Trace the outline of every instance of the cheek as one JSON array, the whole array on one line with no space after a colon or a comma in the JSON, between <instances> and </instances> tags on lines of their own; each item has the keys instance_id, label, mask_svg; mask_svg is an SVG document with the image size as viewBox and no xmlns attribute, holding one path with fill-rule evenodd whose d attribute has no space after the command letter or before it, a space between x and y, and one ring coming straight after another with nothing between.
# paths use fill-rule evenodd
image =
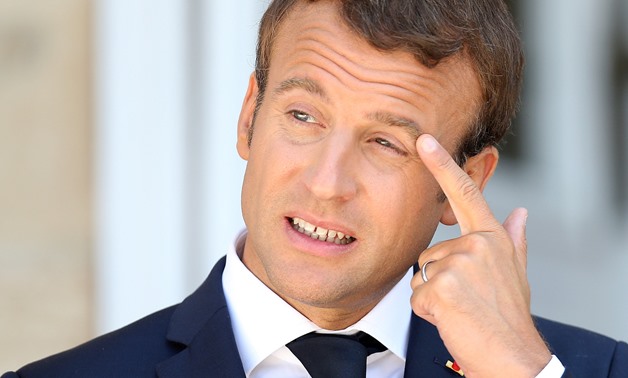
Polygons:
<instances>
[{"instance_id":1,"label":"cheek","mask_svg":"<svg viewBox=\"0 0 628 378\"><path fill-rule=\"evenodd\" d=\"M410 248L425 248L432 238L444 209L444 204L438 201L438 188L431 176L414 172L396 181L396 184L389 183L381 186L379 196L378 207L375 211L383 215L387 222L386 226L395 237Z\"/></svg>"},{"instance_id":2,"label":"cheek","mask_svg":"<svg viewBox=\"0 0 628 378\"><path fill-rule=\"evenodd\" d=\"M292 146L285 143L281 143L281 139L275 135L263 133L259 125L252 142L246 169L243 186L243 204L245 200L252 202L256 201L262 208L267 200L277 192L285 191L290 177L295 175L298 159L294 156L299 156Z\"/></svg>"},{"instance_id":3,"label":"cheek","mask_svg":"<svg viewBox=\"0 0 628 378\"><path fill-rule=\"evenodd\" d=\"M248 161L244 176L243 181L241 192L241 208L243 219L247 227L251 228L255 219L254 215L256 211L254 210L256 206L254 199L256 198L253 194L255 190L253 186L256 186L255 179L253 175L254 170L251 170L250 161Z\"/></svg>"}]
</instances>

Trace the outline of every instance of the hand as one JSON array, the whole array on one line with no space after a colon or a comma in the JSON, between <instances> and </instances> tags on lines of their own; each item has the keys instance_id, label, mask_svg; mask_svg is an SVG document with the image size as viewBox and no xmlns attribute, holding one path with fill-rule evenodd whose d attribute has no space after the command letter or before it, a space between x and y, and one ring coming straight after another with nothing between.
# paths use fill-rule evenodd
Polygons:
<instances>
[{"instance_id":1,"label":"hand","mask_svg":"<svg viewBox=\"0 0 628 378\"><path fill-rule=\"evenodd\" d=\"M446 196L460 227L461 237L432 246L420 255L419 262L421 267L426 261L435 260L426 267L428 282L424 283L420 271L412 280L413 295L411 301L413 311L419 316L436 326L444 343L467 377L534 377L544 368L551 358L551 354L535 327L530 312L530 292L526 274L527 250L525 234L526 209L515 209L502 225L494 217L480 190L475 183L453 160L446 150L440 146L431 135L422 135L417 141L417 149L423 162L436 179Z\"/></svg>"}]
</instances>

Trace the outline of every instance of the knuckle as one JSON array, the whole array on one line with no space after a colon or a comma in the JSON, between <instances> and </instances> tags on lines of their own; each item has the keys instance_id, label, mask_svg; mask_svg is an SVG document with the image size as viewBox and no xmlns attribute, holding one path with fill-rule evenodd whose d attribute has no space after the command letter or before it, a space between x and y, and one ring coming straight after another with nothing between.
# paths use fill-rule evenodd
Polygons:
<instances>
[{"instance_id":1,"label":"knuckle","mask_svg":"<svg viewBox=\"0 0 628 378\"><path fill-rule=\"evenodd\" d=\"M421 277L420 278L420 273L418 273L413 276L411 280L411 286L415 291L419 287L424 283Z\"/></svg>"},{"instance_id":2,"label":"knuckle","mask_svg":"<svg viewBox=\"0 0 628 378\"><path fill-rule=\"evenodd\" d=\"M484 251L489 247L489 243L484 235L477 233L472 233L465 236L465 240L466 248L471 251L478 252Z\"/></svg>"},{"instance_id":3,"label":"knuckle","mask_svg":"<svg viewBox=\"0 0 628 378\"><path fill-rule=\"evenodd\" d=\"M466 253L459 253L452 257L453 262L451 263L454 265L454 269L458 269L464 272L468 271L474 267L475 263L475 259L473 255Z\"/></svg>"},{"instance_id":4,"label":"knuckle","mask_svg":"<svg viewBox=\"0 0 628 378\"><path fill-rule=\"evenodd\" d=\"M458 253L452 261L452 264L456 264L451 269L452 274L455 276L457 288L461 290L465 288L465 283L473 282L473 277L476 276L481 264L482 258L475 253Z\"/></svg>"},{"instance_id":5,"label":"knuckle","mask_svg":"<svg viewBox=\"0 0 628 378\"><path fill-rule=\"evenodd\" d=\"M434 305L434 299L429 290L425 290L424 286L420 286L415 289L410 299L410 303L413 310L417 315L423 315L432 313L431 309Z\"/></svg>"},{"instance_id":6,"label":"knuckle","mask_svg":"<svg viewBox=\"0 0 628 378\"><path fill-rule=\"evenodd\" d=\"M455 292L459 282L455 274L453 274L450 270L446 270L434 276L431 280L434 290L441 299L446 300L448 296Z\"/></svg>"}]
</instances>

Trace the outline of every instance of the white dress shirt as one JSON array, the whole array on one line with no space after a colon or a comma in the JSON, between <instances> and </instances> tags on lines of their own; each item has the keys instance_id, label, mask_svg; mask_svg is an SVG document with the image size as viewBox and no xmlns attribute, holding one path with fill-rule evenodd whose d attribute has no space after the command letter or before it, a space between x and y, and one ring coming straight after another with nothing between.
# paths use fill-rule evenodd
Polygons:
<instances>
[{"instance_id":1,"label":"white dress shirt","mask_svg":"<svg viewBox=\"0 0 628 378\"><path fill-rule=\"evenodd\" d=\"M246 376L252 378L305 378L310 376L301 363L285 345L296 338L313 331L333 333L350 334L360 331L368 333L388 348L385 352L371 354L367 359L367 378L393 377L403 377L410 326L411 310L409 299L412 293L410 283L413 273L412 268L389 293L364 317L354 325L340 331L331 331L322 329L302 315L267 287L245 267L241 260L246 234L245 230L237 238L235 244L228 250L226 265L223 274L223 286L236 342ZM537 378L560 377L565 369L554 356L553 359Z\"/></svg>"}]
</instances>

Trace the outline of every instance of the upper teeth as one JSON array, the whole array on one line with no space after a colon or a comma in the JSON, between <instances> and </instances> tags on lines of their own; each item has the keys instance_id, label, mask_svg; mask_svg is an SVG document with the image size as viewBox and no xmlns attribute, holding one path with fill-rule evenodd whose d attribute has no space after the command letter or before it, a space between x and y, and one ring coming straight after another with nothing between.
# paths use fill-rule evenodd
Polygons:
<instances>
[{"instance_id":1,"label":"upper teeth","mask_svg":"<svg viewBox=\"0 0 628 378\"><path fill-rule=\"evenodd\" d=\"M294 229L315 239L337 244L347 244L355 240L352 236L346 235L340 231L330 230L324 228L319 226L319 227L307 222L300 218L293 218L292 221L293 227Z\"/></svg>"}]
</instances>

